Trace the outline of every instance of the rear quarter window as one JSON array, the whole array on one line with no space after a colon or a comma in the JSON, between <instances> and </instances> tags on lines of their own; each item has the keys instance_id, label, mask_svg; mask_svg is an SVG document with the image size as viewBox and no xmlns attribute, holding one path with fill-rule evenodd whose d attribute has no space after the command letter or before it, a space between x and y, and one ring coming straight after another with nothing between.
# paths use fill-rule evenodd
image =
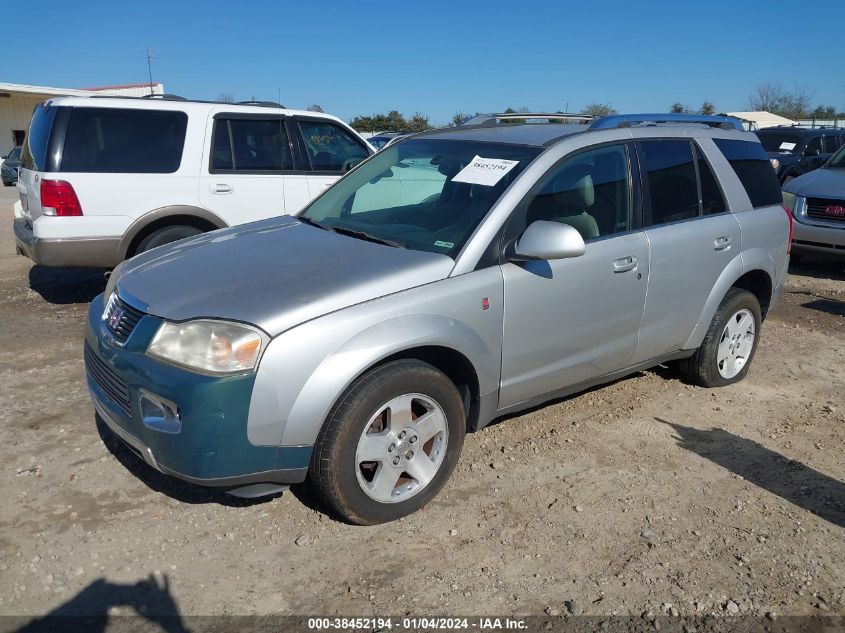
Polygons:
<instances>
[{"instance_id":1,"label":"rear quarter window","mask_svg":"<svg viewBox=\"0 0 845 633\"><path fill-rule=\"evenodd\" d=\"M61 172L103 173L172 173L178 170L181 160L187 124L187 114L183 112L138 109L102 108L87 108L74 108L70 118L62 158Z\"/></svg>"},{"instance_id":2,"label":"rear quarter window","mask_svg":"<svg viewBox=\"0 0 845 633\"><path fill-rule=\"evenodd\" d=\"M21 167L29 170L40 171L46 170L46 157L49 138L57 108L43 105L38 105L35 110L31 119L29 131L24 142L21 157Z\"/></svg>"},{"instance_id":3,"label":"rear quarter window","mask_svg":"<svg viewBox=\"0 0 845 633\"><path fill-rule=\"evenodd\" d=\"M746 141L723 139L712 139L728 161L744 187L754 208L773 205L780 205L783 201L777 176L762 146L758 143Z\"/></svg>"}]
</instances>

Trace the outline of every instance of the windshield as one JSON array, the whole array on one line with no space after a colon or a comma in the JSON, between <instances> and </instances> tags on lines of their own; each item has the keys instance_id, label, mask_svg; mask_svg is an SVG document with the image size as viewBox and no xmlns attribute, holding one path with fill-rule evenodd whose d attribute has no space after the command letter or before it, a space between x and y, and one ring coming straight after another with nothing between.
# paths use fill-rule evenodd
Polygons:
<instances>
[{"instance_id":1,"label":"windshield","mask_svg":"<svg viewBox=\"0 0 845 633\"><path fill-rule=\"evenodd\" d=\"M10 151L8 155L8 159L11 160L15 160L19 159L21 152L21 147L17 147Z\"/></svg>"},{"instance_id":2,"label":"windshield","mask_svg":"<svg viewBox=\"0 0 845 633\"><path fill-rule=\"evenodd\" d=\"M386 148L330 188L299 215L300 219L327 229L411 249L444 254L454 258L486 214L509 185L540 152L541 148L510 144L421 138L398 143Z\"/></svg>"},{"instance_id":3,"label":"windshield","mask_svg":"<svg viewBox=\"0 0 845 633\"><path fill-rule=\"evenodd\" d=\"M825 167L840 168L845 168L845 146L843 146L830 160Z\"/></svg>"},{"instance_id":4,"label":"windshield","mask_svg":"<svg viewBox=\"0 0 845 633\"><path fill-rule=\"evenodd\" d=\"M770 132L762 131L757 134L765 151L770 152L795 153L804 138L804 134L800 132Z\"/></svg>"}]
</instances>

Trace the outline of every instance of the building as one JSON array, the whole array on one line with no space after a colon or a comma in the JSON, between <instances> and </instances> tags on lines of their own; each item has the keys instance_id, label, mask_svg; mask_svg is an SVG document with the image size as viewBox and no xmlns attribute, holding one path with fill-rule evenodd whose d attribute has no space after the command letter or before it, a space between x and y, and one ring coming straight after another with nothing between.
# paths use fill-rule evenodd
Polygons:
<instances>
[{"instance_id":1,"label":"building","mask_svg":"<svg viewBox=\"0 0 845 633\"><path fill-rule=\"evenodd\" d=\"M797 124L793 120L771 113L764 111L754 111L752 112L738 112L722 113L721 116L730 116L741 119L744 122L746 129L754 130L777 126L789 126Z\"/></svg>"},{"instance_id":2,"label":"building","mask_svg":"<svg viewBox=\"0 0 845 633\"><path fill-rule=\"evenodd\" d=\"M152 83L132 84L98 87L82 89L61 88L5 83L0 82L0 156L5 156L13 148L23 143L32 113L36 105L49 98L59 96L91 96L95 95L124 96L143 96L147 94L164 94L163 83Z\"/></svg>"}]
</instances>

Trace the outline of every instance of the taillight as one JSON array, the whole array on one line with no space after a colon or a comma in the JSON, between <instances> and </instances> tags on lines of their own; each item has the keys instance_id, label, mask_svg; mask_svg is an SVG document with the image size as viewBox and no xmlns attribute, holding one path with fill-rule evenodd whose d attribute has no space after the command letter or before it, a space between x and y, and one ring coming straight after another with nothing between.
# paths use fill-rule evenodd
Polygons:
<instances>
[{"instance_id":1,"label":"taillight","mask_svg":"<svg viewBox=\"0 0 845 633\"><path fill-rule=\"evenodd\" d=\"M41 199L41 205L44 210L44 215L61 216L59 217L82 216L83 214L82 209L76 194L72 186L69 182L60 180L42 180L40 189Z\"/></svg>"},{"instance_id":2,"label":"taillight","mask_svg":"<svg viewBox=\"0 0 845 633\"><path fill-rule=\"evenodd\" d=\"M783 208L786 213L789 223L789 230L787 248L786 252L788 256L791 252L791 250L793 235L793 230L794 220L792 212L786 204L784 204Z\"/></svg>"}]
</instances>

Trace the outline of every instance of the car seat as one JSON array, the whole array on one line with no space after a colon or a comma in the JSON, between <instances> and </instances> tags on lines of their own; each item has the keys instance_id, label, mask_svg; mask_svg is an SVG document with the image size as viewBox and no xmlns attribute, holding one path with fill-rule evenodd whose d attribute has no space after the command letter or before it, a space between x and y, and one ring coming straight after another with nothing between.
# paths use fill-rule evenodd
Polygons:
<instances>
[{"instance_id":1,"label":"car seat","mask_svg":"<svg viewBox=\"0 0 845 633\"><path fill-rule=\"evenodd\" d=\"M591 173L592 169L589 165L574 165L564 170L552 180L549 186L539 193L529 207L526 219L527 225L539 220L544 220L568 224L576 228L585 240L600 237L600 232L596 220L589 212L595 201L595 192Z\"/></svg>"}]
</instances>

